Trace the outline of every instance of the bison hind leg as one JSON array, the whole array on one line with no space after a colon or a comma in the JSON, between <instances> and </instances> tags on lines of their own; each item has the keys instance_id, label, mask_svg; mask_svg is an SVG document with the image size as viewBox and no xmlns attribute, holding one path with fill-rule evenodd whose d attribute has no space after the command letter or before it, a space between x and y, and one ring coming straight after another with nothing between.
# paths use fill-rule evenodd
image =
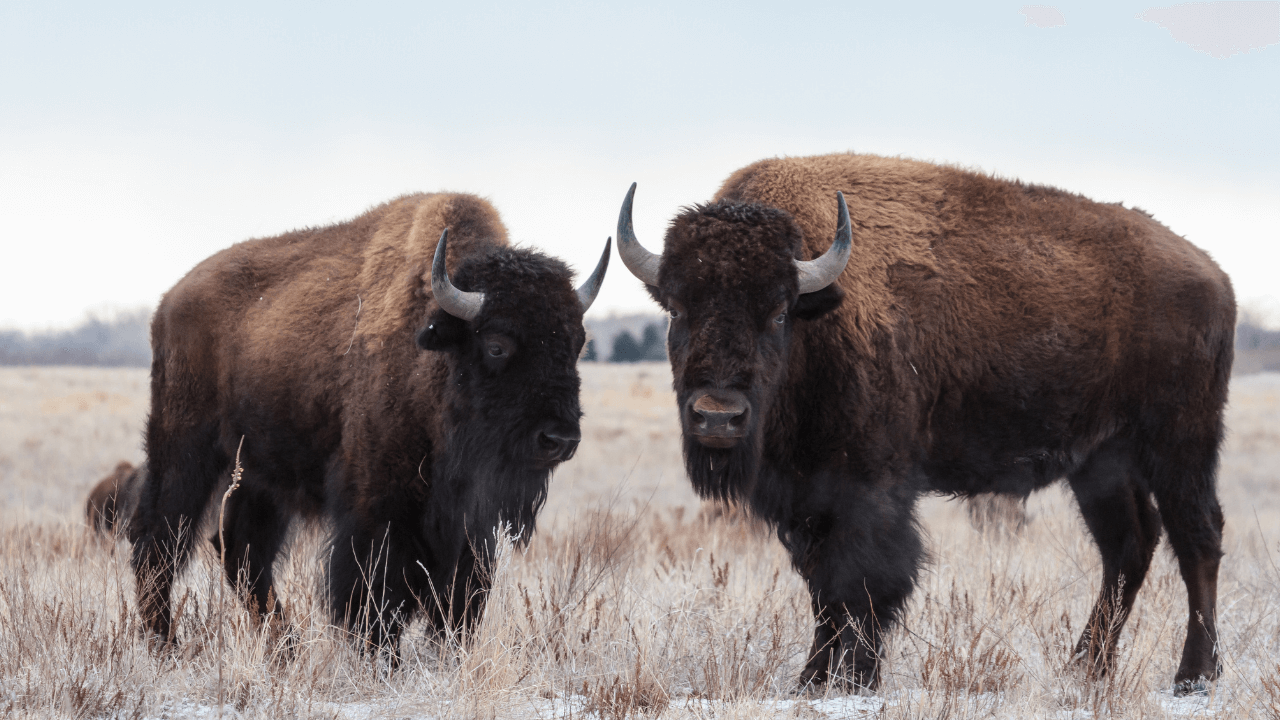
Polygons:
<instances>
[{"instance_id":1,"label":"bison hind leg","mask_svg":"<svg viewBox=\"0 0 1280 720\"><path fill-rule=\"evenodd\" d=\"M283 511L269 492L255 487L252 476L246 476L239 487L227 498L222 528L215 528L210 540L221 558L228 582L235 588L248 609L258 620L270 623L274 635L287 631L287 623L274 589L273 565L287 537L291 517ZM219 529L225 542L219 539Z\"/></svg>"},{"instance_id":2,"label":"bison hind leg","mask_svg":"<svg viewBox=\"0 0 1280 720\"><path fill-rule=\"evenodd\" d=\"M1103 580L1100 593L1073 655L1073 661L1092 678L1104 677L1113 664L1118 638L1144 580L1160 538L1161 524L1146 480L1137 469L1130 442L1114 438L1102 444L1068 479L1085 522L1100 552L1103 566Z\"/></svg>"},{"instance_id":3,"label":"bison hind leg","mask_svg":"<svg viewBox=\"0 0 1280 720\"><path fill-rule=\"evenodd\" d=\"M194 531L211 499L214 487L229 461L217 444L217 428L211 425L180 434L164 434L154 414L148 422L147 450L149 455L146 469L134 482L139 483L137 505L128 524L128 535L132 545L131 563L136 576L138 605L147 630L164 644L173 640L171 593L174 581L189 559Z\"/></svg>"},{"instance_id":4,"label":"bison hind leg","mask_svg":"<svg viewBox=\"0 0 1280 720\"><path fill-rule=\"evenodd\" d=\"M1153 469L1153 487L1163 521L1187 591L1189 612L1186 636L1174 687L1175 695L1205 694L1222 672L1216 626L1216 606L1217 584L1222 548L1223 515L1216 493L1215 475L1217 459L1217 442L1208 432L1202 441L1185 440L1159 458Z\"/></svg>"}]
</instances>

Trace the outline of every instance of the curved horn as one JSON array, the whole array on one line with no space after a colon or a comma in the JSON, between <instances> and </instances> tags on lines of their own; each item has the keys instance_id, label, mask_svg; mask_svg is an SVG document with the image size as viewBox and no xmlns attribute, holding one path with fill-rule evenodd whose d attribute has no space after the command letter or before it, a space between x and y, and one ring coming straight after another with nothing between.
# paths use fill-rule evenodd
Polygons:
<instances>
[{"instance_id":1,"label":"curved horn","mask_svg":"<svg viewBox=\"0 0 1280 720\"><path fill-rule=\"evenodd\" d=\"M436 248L432 266L431 281L433 295L440 307L448 313L465 321L471 321L479 314L485 299L485 293L462 291L455 287L448 278L445 260L447 253L447 227L441 235Z\"/></svg>"},{"instance_id":2,"label":"curved horn","mask_svg":"<svg viewBox=\"0 0 1280 720\"><path fill-rule=\"evenodd\" d=\"M850 257L852 236L850 218L845 200L842 192L838 192L838 222L836 236L831 246L822 256L809 261L794 261L798 272L799 293L804 294L821 290L836 280L843 271Z\"/></svg>"},{"instance_id":3,"label":"curved horn","mask_svg":"<svg viewBox=\"0 0 1280 720\"><path fill-rule=\"evenodd\" d=\"M634 233L632 225L632 204L636 186L634 181L626 196L619 215L617 233L619 238L618 245L619 255L631 273L648 285L657 286L660 257L648 251L641 246Z\"/></svg>"},{"instance_id":4,"label":"curved horn","mask_svg":"<svg viewBox=\"0 0 1280 720\"><path fill-rule=\"evenodd\" d=\"M578 297L585 313L596 297L602 285L610 258L611 238L608 238L602 255L595 269L591 275L577 290Z\"/></svg>"}]
</instances>

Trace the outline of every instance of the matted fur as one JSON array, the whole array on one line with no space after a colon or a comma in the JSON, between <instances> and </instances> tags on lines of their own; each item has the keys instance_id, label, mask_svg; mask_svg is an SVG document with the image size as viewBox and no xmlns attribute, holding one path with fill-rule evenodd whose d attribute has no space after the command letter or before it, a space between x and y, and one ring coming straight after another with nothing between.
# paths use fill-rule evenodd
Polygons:
<instances>
[{"instance_id":1,"label":"matted fur","mask_svg":"<svg viewBox=\"0 0 1280 720\"><path fill-rule=\"evenodd\" d=\"M497 525L508 522L527 540L545 494L550 469L573 451L548 459L539 434L547 429L576 438L580 415L576 361L584 342L583 311L566 265L538 253L508 247L506 230L491 204L468 194L420 194L398 198L348 222L239 243L203 261L166 294L153 320L152 407L145 434L150 471L131 530L141 610L150 628L164 639L171 633L169 595L209 501L227 482L230 463L242 441L243 483L226 501L226 573L244 586L249 606L260 613L275 611L271 567L293 517L329 516L334 522L328 587L333 613L378 646L393 646L407 619L423 611L438 630L470 626L482 610ZM448 270L457 288L487 293L481 314L467 323L442 311L431 295L430 269L438 238L448 227ZM514 350L504 361L482 355L495 337Z\"/></svg>"},{"instance_id":2,"label":"matted fur","mask_svg":"<svg viewBox=\"0 0 1280 720\"><path fill-rule=\"evenodd\" d=\"M1187 640L1176 680L1178 692L1198 691L1218 675L1214 605L1222 521L1214 484L1233 343L1235 307L1230 281L1206 254L1143 212L1052 189L907 159L845 154L765 160L733 173L711 203L683 211L669 226L653 296L676 316L667 341L685 436L686 463L693 484L703 495L736 498L774 524L810 588L819 625L802 683L823 683L831 673L855 685L876 685L884 632L895 620L916 581L923 553L913 507L923 492L1025 494L1066 476L1104 558L1104 585L1076 659L1091 672L1104 672L1164 526L1183 570L1191 603ZM734 394L749 403L747 435L729 450L706 447L691 430L692 397L705 392ZM812 259L828 249L836 232L837 190L847 199L855 241L848 267L831 287L799 297L793 259Z\"/></svg>"}]
</instances>

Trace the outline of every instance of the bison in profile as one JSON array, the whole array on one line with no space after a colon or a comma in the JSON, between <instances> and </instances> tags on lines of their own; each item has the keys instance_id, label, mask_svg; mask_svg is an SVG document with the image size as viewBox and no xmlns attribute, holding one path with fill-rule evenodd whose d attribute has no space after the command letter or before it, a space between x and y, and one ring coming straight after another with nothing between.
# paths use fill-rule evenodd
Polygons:
<instances>
[{"instance_id":1,"label":"bison in profile","mask_svg":"<svg viewBox=\"0 0 1280 720\"><path fill-rule=\"evenodd\" d=\"M394 651L407 620L423 614L437 631L468 629L482 613L498 525L508 522L523 539L531 534L553 468L573 455L580 437L579 377L575 366L586 336L581 320L604 279L610 244L589 279L575 290L566 264L531 250L512 248L495 208L479 198L463 194L416 194L392 200L348 222L239 243L201 262L164 296L152 323L151 410L145 433L149 469L130 528L140 610L148 628L163 640L172 638L171 589L213 496L221 497L241 441L242 484L226 499L222 549L226 574L258 616L279 611L272 589L272 567L293 518L329 517L333 525L327 594L336 621L347 623L373 646Z\"/></svg>"},{"instance_id":2,"label":"bison in profile","mask_svg":"<svg viewBox=\"0 0 1280 720\"><path fill-rule=\"evenodd\" d=\"M1206 254L1143 212L1052 189L917 161L849 154L761 161L731 175L712 202L679 213L668 229L661 257L644 250L631 231L632 185L619 218L619 254L671 316L668 343L690 481L703 496L735 498L772 522L809 588L818 627L801 682L876 687L885 636L916 583L923 554L915 510L921 493L1026 495L1065 477L1103 559L1103 587L1077 647L1076 661L1091 673L1105 672L1164 527L1188 591L1189 615L1175 692L1203 692L1219 674L1215 606L1223 522L1215 477L1233 349L1235 306L1229 279Z\"/></svg>"},{"instance_id":3,"label":"bison in profile","mask_svg":"<svg viewBox=\"0 0 1280 720\"><path fill-rule=\"evenodd\" d=\"M120 533L126 521L136 509L138 493L146 467L145 463L138 468L128 461L120 461L111 473L98 482L90 492L86 502L86 521L91 529L105 536L113 537Z\"/></svg>"}]
</instances>

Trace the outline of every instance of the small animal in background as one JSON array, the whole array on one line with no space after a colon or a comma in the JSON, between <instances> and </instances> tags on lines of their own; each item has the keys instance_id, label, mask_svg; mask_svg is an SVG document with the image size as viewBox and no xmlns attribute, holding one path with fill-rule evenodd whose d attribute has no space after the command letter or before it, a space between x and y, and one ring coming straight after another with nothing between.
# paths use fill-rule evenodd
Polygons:
<instances>
[{"instance_id":1,"label":"small animal in background","mask_svg":"<svg viewBox=\"0 0 1280 720\"><path fill-rule=\"evenodd\" d=\"M91 530L106 535L114 535L122 531L124 526L136 507L140 480L145 472L146 464L135 466L127 461L120 461L111 473L99 481L89 493L85 508L87 523Z\"/></svg>"}]
</instances>

